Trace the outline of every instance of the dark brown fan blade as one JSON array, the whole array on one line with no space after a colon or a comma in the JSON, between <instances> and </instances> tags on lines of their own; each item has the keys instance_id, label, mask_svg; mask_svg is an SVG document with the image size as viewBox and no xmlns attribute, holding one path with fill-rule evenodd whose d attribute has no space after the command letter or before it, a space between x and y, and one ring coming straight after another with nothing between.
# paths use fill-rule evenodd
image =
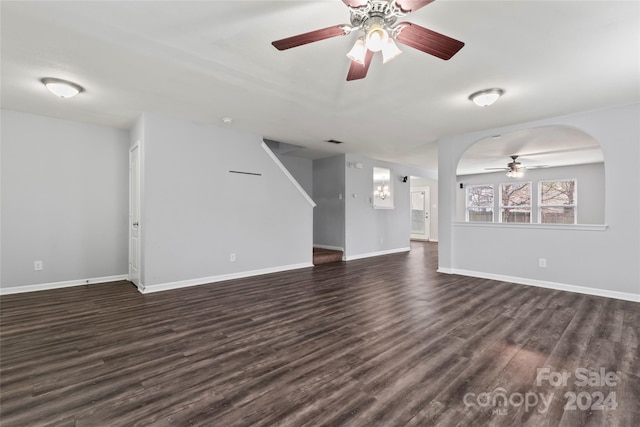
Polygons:
<instances>
[{"instance_id":1,"label":"dark brown fan blade","mask_svg":"<svg viewBox=\"0 0 640 427\"><path fill-rule=\"evenodd\" d=\"M355 8L367 5L368 1L366 0L342 0L346 5L350 7ZM432 1L434 0L430 0Z\"/></svg>"},{"instance_id":2,"label":"dark brown fan blade","mask_svg":"<svg viewBox=\"0 0 640 427\"><path fill-rule=\"evenodd\" d=\"M272 42L272 45L279 50L284 50L295 47L314 42L330 38L347 34L347 32L344 28L343 24L334 26L301 34Z\"/></svg>"},{"instance_id":3,"label":"dark brown fan blade","mask_svg":"<svg viewBox=\"0 0 640 427\"><path fill-rule=\"evenodd\" d=\"M363 65L355 61L351 61L351 63L346 80L348 81L360 79L366 77L367 73L373 57L374 51L367 50L365 57L365 64Z\"/></svg>"},{"instance_id":4,"label":"dark brown fan blade","mask_svg":"<svg viewBox=\"0 0 640 427\"><path fill-rule=\"evenodd\" d=\"M454 39L423 27L409 22L403 22L397 26L402 28L397 36L397 41L411 47L440 58L444 60L448 60L453 56L464 46L463 42Z\"/></svg>"},{"instance_id":5,"label":"dark brown fan blade","mask_svg":"<svg viewBox=\"0 0 640 427\"><path fill-rule=\"evenodd\" d=\"M396 0L396 6L406 13L412 12L421 8L429 4L435 0Z\"/></svg>"}]
</instances>

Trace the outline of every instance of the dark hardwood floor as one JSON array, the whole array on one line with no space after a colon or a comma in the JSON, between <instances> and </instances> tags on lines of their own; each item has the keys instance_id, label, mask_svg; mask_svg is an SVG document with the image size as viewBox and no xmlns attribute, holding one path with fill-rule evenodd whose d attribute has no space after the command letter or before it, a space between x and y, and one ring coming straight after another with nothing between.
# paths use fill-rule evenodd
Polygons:
<instances>
[{"instance_id":1,"label":"dark hardwood floor","mask_svg":"<svg viewBox=\"0 0 640 427\"><path fill-rule=\"evenodd\" d=\"M436 270L437 245L433 243L414 243L410 252L153 294L142 295L129 283L123 282L4 296L1 300L0 406L2 426L144 426L148 425L263 426L435 426L637 426L640 419L640 304L467 277L438 274ZM546 375L538 386L536 369L547 367ZM558 380L564 372L570 375L565 384ZM609 380L595 382L602 371ZM590 378L590 385L581 384L582 377Z\"/></svg>"},{"instance_id":2,"label":"dark hardwood floor","mask_svg":"<svg viewBox=\"0 0 640 427\"><path fill-rule=\"evenodd\" d=\"M313 247L313 265L318 265L336 262L342 262L343 257L343 253L342 251L319 248Z\"/></svg>"}]
</instances>

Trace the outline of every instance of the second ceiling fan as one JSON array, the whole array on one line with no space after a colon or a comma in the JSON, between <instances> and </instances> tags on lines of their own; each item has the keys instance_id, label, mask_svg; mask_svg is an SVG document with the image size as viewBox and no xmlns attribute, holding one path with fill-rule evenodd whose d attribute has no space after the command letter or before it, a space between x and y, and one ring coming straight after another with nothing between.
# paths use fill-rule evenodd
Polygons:
<instances>
[{"instance_id":1,"label":"second ceiling fan","mask_svg":"<svg viewBox=\"0 0 640 427\"><path fill-rule=\"evenodd\" d=\"M383 63L387 62L401 53L393 40L445 60L449 59L463 47L465 43L409 22L396 23L398 19L425 6L435 0L341 0L349 7L351 25L337 25L271 42L279 50L284 50L310 43L334 37L347 35L355 31L363 32L347 55L352 60L347 77L347 81L365 78L375 52L381 51L383 56Z\"/></svg>"},{"instance_id":2,"label":"second ceiling fan","mask_svg":"<svg viewBox=\"0 0 640 427\"><path fill-rule=\"evenodd\" d=\"M485 170L503 170L507 171L507 177L513 177L518 178L522 177L525 169L529 169L546 168L550 166L546 165L524 166L517 160L520 155L512 155L509 157L513 160L508 163L506 168L485 168Z\"/></svg>"}]
</instances>

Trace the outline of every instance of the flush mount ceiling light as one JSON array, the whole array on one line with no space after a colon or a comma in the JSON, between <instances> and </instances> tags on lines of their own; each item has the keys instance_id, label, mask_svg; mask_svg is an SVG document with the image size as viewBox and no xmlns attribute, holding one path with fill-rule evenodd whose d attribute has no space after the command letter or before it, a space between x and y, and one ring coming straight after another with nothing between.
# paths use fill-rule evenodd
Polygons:
<instances>
[{"instance_id":1,"label":"flush mount ceiling light","mask_svg":"<svg viewBox=\"0 0 640 427\"><path fill-rule=\"evenodd\" d=\"M474 93L469 96L469 99L479 106L484 107L489 106L496 102L500 96L504 95L504 90L496 88L478 91Z\"/></svg>"},{"instance_id":2,"label":"flush mount ceiling light","mask_svg":"<svg viewBox=\"0 0 640 427\"><path fill-rule=\"evenodd\" d=\"M41 79L41 81L45 86L51 92L55 95L62 98L70 98L75 96L84 90L81 86L75 83L57 78L52 78L49 77Z\"/></svg>"},{"instance_id":3,"label":"flush mount ceiling light","mask_svg":"<svg viewBox=\"0 0 640 427\"><path fill-rule=\"evenodd\" d=\"M221 119L224 124L229 125L233 123L233 119L228 117L225 117Z\"/></svg>"}]
</instances>

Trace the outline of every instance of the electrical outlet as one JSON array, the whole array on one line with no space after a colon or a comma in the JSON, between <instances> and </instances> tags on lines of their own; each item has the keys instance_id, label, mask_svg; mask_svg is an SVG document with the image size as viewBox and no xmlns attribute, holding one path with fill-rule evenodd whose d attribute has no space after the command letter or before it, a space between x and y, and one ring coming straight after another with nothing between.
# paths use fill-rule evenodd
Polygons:
<instances>
[{"instance_id":1,"label":"electrical outlet","mask_svg":"<svg viewBox=\"0 0 640 427\"><path fill-rule=\"evenodd\" d=\"M34 271L39 271L43 270L43 261L34 261Z\"/></svg>"},{"instance_id":2,"label":"electrical outlet","mask_svg":"<svg viewBox=\"0 0 640 427\"><path fill-rule=\"evenodd\" d=\"M547 262L546 258L539 258L539 267L542 268L546 268L547 266Z\"/></svg>"},{"instance_id":3,"label":"electrical outlet","mask_svg":"<svg viewBox=\"0 0 640 427\"><path fill-rule=\"evenodd\" d=\"M230 256L230 262L235 262L236 260L236 255L235 253L231 253Z\"/></svg>"}]
</instances>

